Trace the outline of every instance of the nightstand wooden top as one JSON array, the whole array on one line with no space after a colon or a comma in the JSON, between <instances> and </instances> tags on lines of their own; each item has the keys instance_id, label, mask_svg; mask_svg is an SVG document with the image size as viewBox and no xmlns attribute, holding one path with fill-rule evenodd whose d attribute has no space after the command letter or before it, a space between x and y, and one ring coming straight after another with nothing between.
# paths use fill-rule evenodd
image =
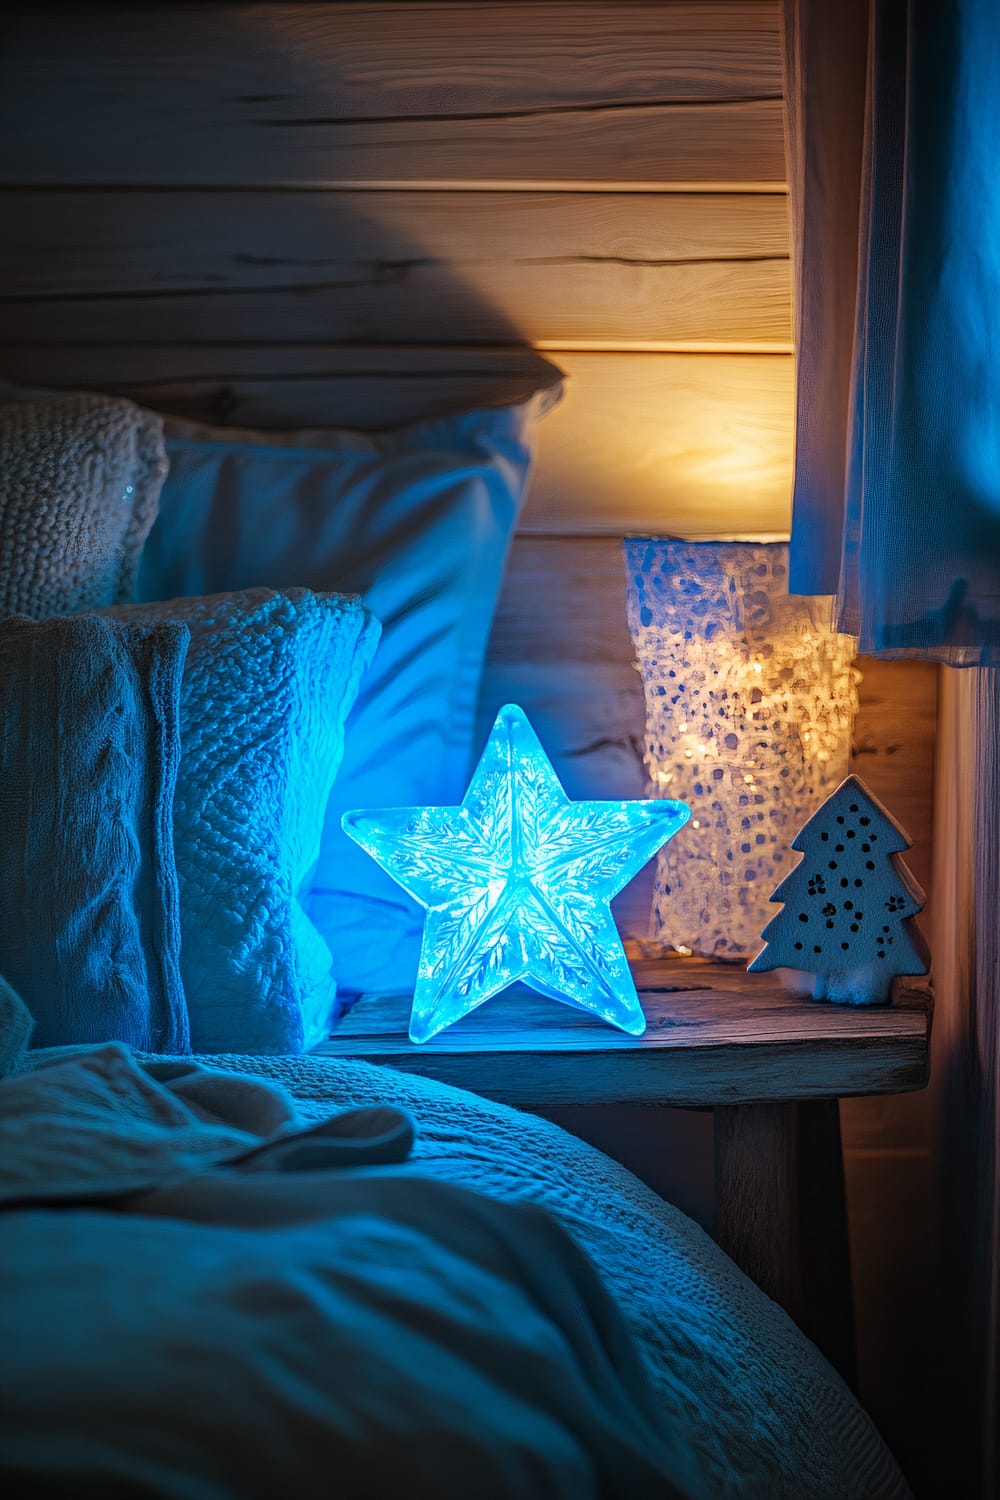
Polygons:
<instances>
[{"instance_id":1,"label":"nightstand wooden top","mask_svg":"<svg viewBox=\"0 0 1000 1500\"><path fill-rule=\"evenodd\" d=\"M893 1006L855 1008L816 1003L776 984L772 975L748 975L741 967L675 957L631 961L647 1023L645 1035L635 1039L582 1012L517 986L500 995L420 1047L407 1039L410 996L363 997L317 1053L373 1062L432 1077L514 1105L634 1103L709 1106L903 1092L921 1088L927 1082L932 1005L929 985L922 979L897 981Z\"/></svg>"}]
</instances>

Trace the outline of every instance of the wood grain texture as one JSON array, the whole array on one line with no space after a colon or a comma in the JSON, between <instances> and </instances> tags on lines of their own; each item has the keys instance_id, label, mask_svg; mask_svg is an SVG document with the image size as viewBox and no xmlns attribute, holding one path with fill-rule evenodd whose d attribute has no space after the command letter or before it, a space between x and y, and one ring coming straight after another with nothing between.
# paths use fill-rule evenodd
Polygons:
<instances>
[{"instance_id":1,"label":"wood grain texture","mask_svg":"<svg viewBox=\"0 0 1000 1500\"><path fill-rule=\"evenodd\" d=\"M939 779L937 929L940 934L935 972L942 991L942 1025L936 1056L938 1099L936 1126L940 1220L943 1225L936 1326L936 1358L948 1377L934 1393L948 1437L948 1474L940 1473L939 1482L953 1474L957 1492L992 1498L1000 1487L1000 932L996 913L1000 886L1000 673L996 669L942 670L942 755Z\"/></svg>"},{"instance_id":2,"label":"wood grain texture","mask_svg":"<svg viewBox=\"0 0 1000 1500\"><path fill-rule=\"evenodd\" d=\"M852 1388L856 1389L857 1369L853 1292L846 1189L839 1100L811 1100L796 1105L796 1153L799 1232L799 1258L802 1298L802 1326Z\"/></svg>"},{"instance_id":3,"label":"wood grain texture","mask_svg":"<svg viewBox=\"0 0 1000 1500\"><path fill-rule=\"evenodd\" d=\"M179 2L171 5L19 5L10 21L0 77L0 182L11 184L305 185L354 182L782 182L784 173L778 19L776 0L676 0L669 4L540 3L254 4L205 5Z\"/></svg>"},{"instance_id":4,"label":"wood grain texture","mask_svg":"<svg viewBox=\"0 0 1000 1500\"><path fill-rule=\"evenodd\" d=\"M797 1322L802 1315L802 1285L799 1247L798 1183L796 1144L796 1105L779 1102L731 1105L714 1110L716 1209L716 1241L765 1293L784 1307Z\"/></svg>"},{"instance_id":5,"label":"wood grain texture","mask_svg":"<svg viewBox=\"0 0 1000 1500\"><path fill-rule=\"evenodd\" d=\"M847 1149L845 1157L858 1336L859 1389L864 1406L919 1495L929 1497L970 1494L959 1485L954 1445L944 1440L943 1408L934 1377L937 1369L953 1389L957 1362L942 1369L933 1346L933 1324L945 1298L934 1197L934 1175L927 1150L886 1146L876 1149ZM939 1476L932 1467L935 1448L947 1464ZM924 1095L894 1096L897 1103Z\"/></svg>"},{"instance_id":6,"label":"wood grain texture","mask_svg":"<svg viewBox=\"0 0 1000 1500\"><path fill-rule=\"evenodd\" d=\"M862 677L859 708L853 735L851 771L860 777L906 831L912 846L900 857L926 892L932 890L933 792L939 672L935 663L912 660L883 660L867 657L859 660ZM930 903L917 923L928 931Z\"/></svg>"},{"instance_id":7,"label":"wood grain texture","mask_svg":"<svg viewBox=\"0 0 1000 1500\"><path fill-rule=\"evenodd\" d=\"M483 743L496 711L519 694L548 752L556 758L569 795L576 797L644 796L645 773L642 760L644 701L625 618L625 573L620 541L614 538L540 538L516 537L495 616L480 695L478 736Z\"/></svg>"},{"instance_id":8,"label":"wood grain texture","mask_svg":"<svg viewBox=\"0 0 1000 1500\"><path fill-rule=\"evenodd\" d=\"M936 741L939 671L935 663L912 660L884 661L865 656L857 661L862 675L850 767L898 820L913 843L899 858L930 897L914 921L934 949L933 931L939 928L935 914L935 887L933 866ZM845 1148L926 1148L932 1126L932 1103L927 1093L905 1099L875 1098L846 1100L840 1113Z\"/></svg>"},{"instance_id":9,"label":"wood grain texture","mask_svg":"<svg viewBox=\"0 0 1000 1500\"><path fill-rule=\"evenodd\" d=\"M787 355L573 353L557 356L567 378L565 398L539 427L538 458L523 522L525 532L590 534L671 534L684 537L788 534L790 493L793 362ZM516 400L554 376L551 365L532 349L488 348L239 346L0 346L0 374L29 385L98 389L125 394L161 410L242 426L389 426L451 409Z\"/></svg>"},{"instance_id":10,"label":"wood grain texture","mask_svg":"<svg viewBox=\"0 0 1000 1500\"><path fill-rule=\"evenodd\" d=\"M0 346L0 375L21 384L59 389L91 389L129 396L160 411L215 423L272 429L343 426L376 431L453 411L521 401L540 388L559 381L560 370L532 348L260 345L246 343L229 345Z\"/></svg>"},{"instance_id":11,"label":"wood grain texture","mask_svg":"<svg viewBox=\"0 0 1000 1500\"><path fill-rule=\"evenodd\" d=\"M791 348L787 199L777 194L477 193L9 191L0 196L0 312L5 340L12 343L219 343L240 342L373 343L724 344Z\"/></svg>"},{"instance_id":12,"label":"wood grain texture","mask_svg":"<svg viewBox=\"0 0 1000 1500\"><path fill-rule=\"evenodd\" d=\"M637 1103L697 1106L802 1099L920 1088L926 1084L930 1019L928 991L899 985L893 1006L868 1010L817 1005L743 971L697 960L636 961L633 970L648 1024L643 1038L632 1038L590 1017L517 986L419 1048L407 1040L409 996L362 998L320 1050L323 1055L348 1056L424 1074L515 1105Z\"/></svg>"},{"instance_id":13,"label":"wood grain texture","mask_svg":"<svg viewBox=\"0 0 1000 1500\"><path fill-rule=\"evenodd\" d=\"M843 1168L837 1099L820 1099L796 1103L744 1104L714 1110L716 1236L721 1246L760 1287L783 1306L852 1386L856 1383L852 1288Z\"/></svg>"},{"instance_id":14,"label":"wood grain texture","mask_svg":"<svg viewBox=\"0 0 1000 1500\"><path fill-rule=\"evenodd\" d=\"M1000 1490L1000 929L996 918L1000 893L1000 670L984 669L976 673L976 748L978 753L974 842L976 895L975 989L972 1009L975 1031L974 1063L979 1083L976 1100L974 1218L970 1228L973 1236L974 1320L982 1319L981 1353L982 1381L982 1470L984 1493Z\"/></svg>"},{"instance_id":15,"label":"wood grain texture","mask_svg":"<svg viewBox=\"0 0 1000 1500\"><path fill-rule=\"evenodd\" d=\"M540 429L538 466L525 517L525 529L546 532L566 529L558 517L571 496L577 533L667 534L688 538L748 534L787 535L790 513L793 360L789 356L576 354L557 356L568 377L566 397Z\"/></svg>"}]
</instances>

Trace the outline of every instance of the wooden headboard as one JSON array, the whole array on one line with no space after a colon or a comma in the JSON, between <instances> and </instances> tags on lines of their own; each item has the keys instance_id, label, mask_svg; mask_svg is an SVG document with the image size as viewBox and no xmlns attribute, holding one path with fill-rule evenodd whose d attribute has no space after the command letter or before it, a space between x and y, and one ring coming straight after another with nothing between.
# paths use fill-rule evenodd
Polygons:
<instances>
[{"instance_id":1,"label":"wooden headboard","mask_svg":"<svg viewBox=\"0 0 1000 1500\"><path fill-rule=\"evenodd\" d=\"M0 76L0 301L0 374L28 383L122 391L159 408L241 425L386 425L447 408L513 399L538 384L550 362L567 374L567 397L540 427L540 456L493 638L483 695L484 723L499 703L516 697L536 722L572 795L641 796L643 702L624 623L623 533L783 535L788 529L793 371L777 0L414 0L410 3L173 3L22 5L6 12ZM867 692L873 753L860 768L927 845L934 674L925 672L907 725L879 718L878 699L894 711L883 665ZM877 758L908 769L895 795L870 774ZM638 889L620 914L626 926L643 926L649 897Z\"/></svg>"}]
</instances>

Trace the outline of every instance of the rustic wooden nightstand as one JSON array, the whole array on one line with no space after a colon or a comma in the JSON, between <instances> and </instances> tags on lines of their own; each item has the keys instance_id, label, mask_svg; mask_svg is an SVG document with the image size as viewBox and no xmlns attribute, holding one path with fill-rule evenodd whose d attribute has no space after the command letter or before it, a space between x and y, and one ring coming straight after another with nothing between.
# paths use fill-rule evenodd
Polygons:
<instances>
[{"instance_id":1,"label":"rustic wooden nightstand","mask_svg":"<svg viewBox=\"0 0 1000 1500\"><path fill-rule=\"evenodd\" d=\"M853 1008L814 1003L778 986L770 975L749 975L739 967L674 957L660 960L631 959L648 1025L644 1036L635 1039L518 986L421 1047L407 1040L408 996L361 1000L320 1053L365 1060L432 1077L529 1111L552 1105L643 1104L713 1109L714 1115L717 1240L764 1291L781 1303L851 1382L854 1374L853 1317L838 1100L845 1096L898 1093L922 1088L928 1080L932 1001L925 981L898 981L892 1007Z\"/></svg>"}]
</instances>

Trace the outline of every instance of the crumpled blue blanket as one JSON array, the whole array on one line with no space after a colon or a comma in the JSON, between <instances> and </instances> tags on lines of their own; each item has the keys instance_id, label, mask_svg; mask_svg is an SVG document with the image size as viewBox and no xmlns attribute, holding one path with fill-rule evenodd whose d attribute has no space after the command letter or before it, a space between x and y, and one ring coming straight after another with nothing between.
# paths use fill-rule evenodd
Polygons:
<instances>
[{"instance_id":1,"label":"crumpled blue blanket","mask_svg":"<svg viewBox=\"0 0 1000 1500\"><path fill-rule=\"evenodd\" d=\"M0 1462L4 1495L112 1497L134 1495L175 1499L294 1495L296 1500L426 1496L428 1500L568 1500L687 1497L683 1443L676 1454L658 1428L655 1394L625 1322L584 1253L546 1211L397 1171L414 1141L410 1115L394 1106L369 1105L306 1121L280 1084L172 1060L141 1061L119 1044L27 1054L10 1040L24 1031L9 993L0 996L8 1075L0 1081Z\"/></svg>"},{"instance_id":2,"label":"crumpled blue blanket","mask_svg":"<svg viewBox=\"0 0 1000 1500\"><path fill-rule=\"evenodd\" d=\"M33 1067L0 1081L0 1205L117 1199L193 1173L221 1167L240 1172L314 1171L404 1162L415 1138L412 1118L396 1107L375 1105L339 1111L309 1122L303 1121L288 1093L278 1084L206 1068L191 1060L138 1059L123 1044L115 1043L32 1054Z\"/></svg>"}]
</instances>

